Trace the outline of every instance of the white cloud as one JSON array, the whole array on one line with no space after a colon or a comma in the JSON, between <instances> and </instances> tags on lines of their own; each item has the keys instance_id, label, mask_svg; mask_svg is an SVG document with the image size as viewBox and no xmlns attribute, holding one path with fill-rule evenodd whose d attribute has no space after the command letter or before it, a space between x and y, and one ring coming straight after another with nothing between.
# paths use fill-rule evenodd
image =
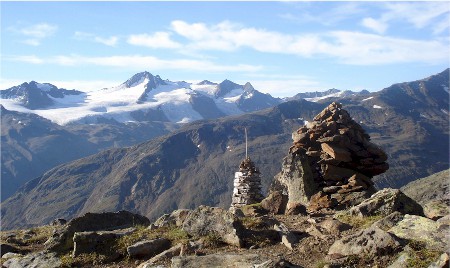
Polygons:
<instances>
[{"instance_id":1,"label":"white cloud","mask_svg":"<svg viewBox=\"0 0 450 268\"><path fill-rule=\"evenodd\" d=\"M172 30L191 41L186 45L188 49L230 51L245 47L262 52L285 54L290 54L304 57L323 56L334 58L345 64L360 65L371 65L413 62L435 63L447 61L448 49L448 41L428 40L418 40L406 39L348 31L338 31L315 34L286 34L270 31L264 29L248 28L227 21L214 25L208 25L201 23L190 24L183 21L172 21ZM372 27L382 31L386 25L372 23Z\"/></svg>"},{"instance_id":2,"label":"white cloud","mask_svg":"<svg viewBox=\"0 0 450 268\"><path fill-rule=\"evenodd\" d=\"M96 35L91 33L81 32L77 31L76 33L75 31L74 37L79 40L88 40L93 42L100 43L105 45L115 47L118 41L119 41L119 37L117 36L111 36L106 38L102 37Z\"/></svg>"},{"instance_id":3,"label":"white cloud","mask_svg":"<svg viewBox=\"0 0 450 268\"><path fill-rule=\"evenodd\" d=\"M54 35L58 29L58 26L49 24L47 23L41 23L37 24L24 27L13 26L8 28L8 30L17 34L18 34L28 38L22 41L22 42L26 44L34 46L38 46L40 45L42 40L46 38Z\"/></svg>"},{"instance_id":4,"label":"white cloud","mask_svg":"<svg viewBox=\"0 0 450 268\"><path fill-rule=\"evenodd\" d=\"M364 18L362 21L362 25L376 32L376 33L383 34L386 30L388 27L387 23L381 20L376 20L372 18L368 17L370 18Z\"/></svg>"},{"instance_id":5,"label":"white cloud","mask_svg":"<svg viewBox=\"0 0 450 268\"><path fill-rule=\"evenodd\" d=\"M157 32L152 35L146 34L142 34L130 35L128 38L127 42L132 45L145 46L145 47L156 48L178 48L182 45L170 39L170 33L166 32Z\"/></svg>"},{"instance_id":6,"label":"white cloud","mask_svg":"<svg viewBox=\"0 0 450 268\"><path fill-rule=\"evenodd\" d=\"M185 70L190 70L210 72L254 72L262 70L264 67L257 65L240 64L230 65L222 65L206 60L176 59L172 60L162 59L151 56L134 55L118 56L94 57L90 57L75 55L64 56L64 55L50 57L44 59L33 55L31 56L21 56L11 57L8 59L15 61L21 61L36 64L54 64L64 66L69 66L92 65L114 67L123 67L137 70L148 69L162 70L166 69Z\"/></svg>"}]
</instances>

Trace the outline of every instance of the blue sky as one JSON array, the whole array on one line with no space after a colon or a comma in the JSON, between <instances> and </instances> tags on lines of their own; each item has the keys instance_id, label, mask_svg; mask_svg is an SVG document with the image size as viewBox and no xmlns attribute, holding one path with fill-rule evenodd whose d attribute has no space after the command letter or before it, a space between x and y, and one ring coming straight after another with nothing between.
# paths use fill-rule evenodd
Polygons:
<instances>
[{"instance_id":1,"label":"blue sky","mask_svg":"<svg viewBox=\"0 0 450 268\"><path fill-rule=\"evenodd\" d=\"M118 85L136 73L145 70L169 80L200 81L206 79L217 82L227 79L240 83L251 82L256 89L280 97L291 96L299 92L318 90L322 91L330 88L377 91L394 83L421 79L449 68L450 52L450 2L437 2L1 2L1 90L31 80L52 83L59 87L89 90Z\"/></svg>"}]
</instances>

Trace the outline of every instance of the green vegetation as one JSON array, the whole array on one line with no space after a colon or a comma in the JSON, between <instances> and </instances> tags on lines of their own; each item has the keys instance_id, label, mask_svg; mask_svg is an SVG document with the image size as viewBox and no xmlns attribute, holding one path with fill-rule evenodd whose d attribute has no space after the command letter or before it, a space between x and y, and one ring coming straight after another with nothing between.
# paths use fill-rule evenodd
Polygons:
<instances>
[{"instance_id":1,"label":"green vegetation","mask_svg":"<svg viewBox=\"0 0 450 268\"><path fill-rule=\"evenodd\" d=\"M60 257L61 262L61 266L62 268L71 267L88 267L94 265L99 265L103 264L107 262L107 257L103 255L100 255L96 253L91 253L87 254L81 254L78 256L74 258L69 254L64 255Z\"/></svg>"},{"instance_id":2,"label":"green vegetation","mask_svg":"<svg viewBox=\"0 0 450 268\"><path fill-rule=\"evenodd\" d=\"M414 268L427 267L433 262L437 260L441 254L441 252L427 248L425 243L421 241L413 240L411 240L408 245L412 249L410 253L410 257L407 261L406 267L410 268Z\"/></svg>"},{"instance_id":3,"label":"green vegetation","mask_svg":"<svg viewBox=\"0 0 450 268\"><path fill-rule=\"evenodd\" d=\"M383 218L383 216L381 215L377 215L365 217L355 216L349 215L347 214L337 213L336 216L337 219L344 223L346 223L354 227L355 228L366 228L373 224L375 222Z\"/></svg>"},{"instance_id":4,"label":"green vegetation","mask_svg":"<svg viewBox=\"0 0 450 268\"><path fill-rule=\"evenodd\" d=\"M216 248L220 247L225 244L223 241L221 236L215 233L211 233L203 237L204 246L210 248Z\"/></svg>"},{"instance_id":5,"label":"green vegetation","mask_svg":"<svg viewBox=\"0 0 450 268\"><path fill-rule=\"evenodd\" d=\"M328 264L330 264L324 260L321 260L317 262L314 267L317 268L322 268L326 266Z\"/></svg>"}]
</instances>

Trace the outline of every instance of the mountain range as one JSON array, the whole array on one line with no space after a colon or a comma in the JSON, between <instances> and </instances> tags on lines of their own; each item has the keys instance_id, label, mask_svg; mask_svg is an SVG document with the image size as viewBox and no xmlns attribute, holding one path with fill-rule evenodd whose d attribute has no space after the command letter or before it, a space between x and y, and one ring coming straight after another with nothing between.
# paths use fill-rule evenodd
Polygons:
<instances>
[{"instance_id":1,"label":"mountain range","mask_svg":"<svg viewBox=\"0 0 450 268\"><path fill-rule=\"evenodd\" d=\"M206 81L195 84L182 81L176 82L161 79L158 75L153 75L147 71L136 74L123 83L115 87L101 89L88 92L62 89L47 83L38 83L34 81L0 91L2 104L9 110L34 113L61 125L81 123L98 123L105 119L114 120L121 123L128 122L157 121L179 123L186 123L202 119L209 119L259 110L271 107L282 102L282 100L255 90L251 84L240 85L228 80L222 82L218 84Z\"/></svg>"},{"instance_id":2,"label":"mountain range","mask_svg":"<svg viewBox=\"0 0 450 268\"><path fill-rule=\"evenodd\" d=\"M332 96L313 102L304 100L286 101L265 110L184 124L156 121L119 123L115 120L102 118L97 124L69 124L61 126L33 114L8 111L2 107L2 145L7 139L15 155L2 147L2 172L9 169L21 171L18 159L27 155L26 150L50 155L59 150L64 157L57 157L62 165L43 173L23 186L10 198L2 203L2 228L13 228L44 224L58 217L69 218L91 211L108 211L125 209L138 212L152 218L177 208L191 208L201 204L225 206L230 205L233 176L245 154L243 143L243 128L249 129L249 154L261 171L264 191L280 169L281 161L291 143L291 132L310 120L332 100L338 100L356 121L362 125L374 142L388 152L390 169L386 173L373 178L379 188L388 186L398 188L414 180L445 169L449 168L449 122L448 107L449 69L438 74L421 80L396 84L377 92L366 94L351 94L345 97ZM204 81L196 85L215 90L193 95L220 98L228 95L234 83L226 80L222 85ZM66 155L75 154L87 147L85 155L110 147L131 146L126 148L113 148L64 164ZM31 166L43 155L36 154L35 158L28 157ZM247 84L238 91L245 95L251 85ZM41 134L33 129L33 125L42 126ZM130 79L126 83L131 86L140 81ZM34 177L24 174L22 183ZM141 101L149 101L150 93ZM63 143L74 147L60 147ZM70 142L63 139L71 136ZM2 173L2 187L5 178ZM26 142L16 142L24 138Z\"/></svg>"},{"instance_id":3,"label":"mountain range","mask_svg":"<svg viewBox=\"0 0 450 268\"><path fill-rule=\"evenodd\" d=\"M230 204L233 176L245 154L243 132L246 127L249 133L249 155L261 171L264 191L280 169L281 162L291 143L291 132L310 120L328 104L329 100L324 99L315 103L304 100L288 101L264 110L210 120L202 120L187 124L163 136L130 147L111 149L58 166L26 184L10 198L2 203L1 213L4 229L44 224L58 217L71 218L89 211L111 211L123 209L138 212L153 219L176 208L191 208L202 204L226 207ZM449 122L448 107L449 69L440 73L417 81L395 84L378 92L368 94L349 96L339 100L354 119L363 126L374 142L382 147L388 154L390 169L384 174L375 177L376 186L380 188L388 186L398 188L414 180L445 169L449 168ZM219 91L214 91L217 96L224 95Z\"/></svg>"}]
</instances>

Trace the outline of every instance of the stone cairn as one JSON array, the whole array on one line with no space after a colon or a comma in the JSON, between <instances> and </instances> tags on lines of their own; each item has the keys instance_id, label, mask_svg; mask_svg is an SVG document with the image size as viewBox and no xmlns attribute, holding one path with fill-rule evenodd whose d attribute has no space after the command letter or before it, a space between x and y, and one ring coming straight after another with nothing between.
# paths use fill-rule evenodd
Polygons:
<instances>
[{"instance_id":1,"label":"stone cairn","mask_svg":"<svg viewBox=\"0 0 450 268\"><path fill-rule=\"evenodd\" d=\"M231 208L239 208L246 205L258 203L263 199L263 195L261 193L261 182L260 173L254 164L248 156L240 164L239 172L235 173L234 187L232 199Z\"/></svg>"},{"instance_id":2,"label":"stone cairn","mask_svg":"<svg viewBox=\"0 0 450 268\"><path fill-rule=\"evenodd\" d=\"M375 192L374 184L370 178L386 171L389 167L386 162L387 156L382 149L370 142L370 137L359 124L352 119L347 111L343 109L341 104L333 102L315 117L312 121L301 127L292 134L293 144L290 148L288 156L284 158L281 172L277 175L269 190L269 195L262 202L263 207L274 213L288 213L294 208L305 206L311 211L317 211L324 208L341 209L357 204Z\"/></svg>"},{"instance_id":3,"label":"stone cairn","mask_svg":"<svg viewBox=\"0 0 450 268\"><path fill-rule=\"evenodd\" d=\"M309 161L313 178L318 187L318 193L311 197L311 201L327 200L336 199L337 202L344 201L343 197L348 193L366 191L374 192L373 183L371 179L374 176L385 172L389 167L386 162L387 156L384 151L374 144L370 142L370 137L361 126L352 119L347 111L343 109L341 104L333 102L314 118L313 121L302 127L292 134L294 143L290 150L290 154L302 153L306 154ZM314 210L320 208L320 204L318 207L312 207Z\"/></svg>"}]
</instances>

